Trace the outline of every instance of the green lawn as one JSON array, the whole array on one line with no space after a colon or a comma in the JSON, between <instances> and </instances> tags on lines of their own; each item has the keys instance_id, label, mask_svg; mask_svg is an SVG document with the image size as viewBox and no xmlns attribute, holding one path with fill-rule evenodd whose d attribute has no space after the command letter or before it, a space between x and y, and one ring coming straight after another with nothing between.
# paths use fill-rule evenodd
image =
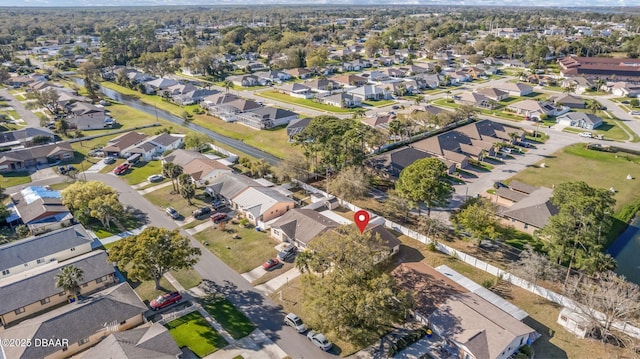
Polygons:
<instances>
[{"instance_id":1,"label":"green lawn","mask_svg":"<svg viewBox=\"0 0 640 359\"><path fill-rule=\"evenodd\" d=\"M163 209L170 206L174 208L182 215L186 218L190 217L192 212L198 208L209 205L205 200L206 198L202 190L197 190L196 197L192 199L193 205L189 205L187 201L179 194L172 194L173 189L171 185L146 194L145 198L158 207Z\"/></svg>"},{"instance_id":2,"label":"green lawn","mask_svg":"<svg viewBox=\"0 0 640 359\"><path fill-rule=\"evenodd\" d=\"M366 105L374 107L383 107L394 104L397 102L393 100L379 100L375 101L369 100L367 101L363 101L363 105Z\"/></svg>"},{"instance_id":3,"label":"green lawn","mask_svg":"<svg viewBox=\"0 0 640 359\"><path fill-rule=\"evenodd\" d=\"M139 184L140 183L146 181L148 176L155 174L161 174L162 170L162 165L161 161L157 160L153 160L148 162L143 162L141 161L134 165L132 167L124 176L125 180L131 185Z\"/></svg>"},{"instance_id":4,"label":"green lawn","mask_svg":"<svg viewBox=\"0 0 640 359\"><path fill-rule=\"evenodd\" d=\"M548 158L540 161L535 167L530 167L512 177L511 180L518 180L536 186L544 186L550 188L556 184L571 181L584 181L593 186L608 189L612 187L616 190L615 197L617 201L615 208L619 210L626 205L640 198L640 156L623 153L618 154L598 151L588 150L584 144L575 144L555 153ZM635 179L630 181L625 178L630 173ZM545 162L545 168L538 167L541 162Z\"/></svg>"},{"instance_id":5,"label":"green lawn","mask_svg":"<svg viewBox=\"0 0 640 359\"><path fill-rule=\"evenodd\" d=\"M288 137L286 133L286 127L282 126L270 129L262 130L258 130L236 123L227 123L218 118L207 115L196 115L193 123L209 129L222 135L236 139L241 140L246 143L280 158L284 158L289 154L293 152L302 153L300 147L294 146L288 141Z\"/></svg>"},{"instance_id":6,"label":"green lawn","mask_svg":"<svg viewBox=\"0 0 640 359\"><path fill-rule=\"evenodd\" d=\"M316 102L312 101L314 100L293 97L286 94L280 93L274 90L268 90L255 93L259 96L271 99L278 101L296 105L311 108L316 110L325 111L336 113L350 113L354 111L351 109L340 108L333 106Z\"/></svg>"},{"instance_id":7,"label":"green lawn","mask_svg":"<svg viewBox=\"0 0 640 359\"><path fill-rule=\"evenodd\" d=\"M189 270L171 271L170 273L185 289L189 289L197 286L202 280L201 276L196 271L192 269L187 269Z\"/></svg>"},{"instance_id":8,"label":"green lawn","mask_svg":"<svg viewBox=\"0 0 640 359\"><path fill-rule=\"evenodd\" d=\"M131 286L141 299L147 303L161 295L167 293L172 292L176 290L163 276L160 281L160 286L165 290L156 290L155 285L153 281L149 281L139 282L132 280L128 280ZM126 276L126 272L122 272Z\"/></svg>"},{"instance_id":9,"label":"green lawn","mask_svg":"<svg viewBox=\"0 0 640 359\"><path fill-rule=\"evenodd\" d=\"M242 313L235 308L229 301L223 298L210 297L208 298L199 300L205 310L235 339L240 339L248 335L253 331L255 327L251 321Z\"/></svg>"},{"instance_id":10,"label":"green lawn","mask_svg":"<svg viewBox=\"0 0 640 359\"><path fill-rule=\"evenodd\" d=\"M22 119L21 118L21 116L14 110L8 110L0 109L0 113L5 114L9 116L14 120Z\"/></svg>"},{"instance_id":11,"label":"green lawn","mask_svg":"<svg viewBox=\"0 0 640 359\"><path fill-rule=\"evenodd\" d=\"M170 322L165 325L180 348L187 347L199 357L202 358L224 347L228 344L224 338L212 328L203 316L197 312L193 312L180 318Z\"/></svg>"},{"instance_id":12,"label":"green lawn","mask_svg":"<svg viewBox=\"0 0 640 359\"><path fill-rule=\"evenodd\" d=\"M195 238L206 245L209 250L215 255L236 271L240 273L244 273L249 271L264 263L267 259L275 257L277 253L274 247L278 243L266 233L258 232L254 228L246 229L228 222L227 229L234 229L241 239L233 239L233 234L212 228L196 234Z\"/></svg>"},{"instance_id":13,"label":"green lawn","mask_svg":"<svg viewBox=\"0 0 640 359\"><path fill-rule=\"evenodd\" d=\"M590 132L595 135L602 134L605 139L620 141L625 141L629 139L629 135L618 125L621 122L610 119L603 117L603 124L595 130L590 131L586 131L583 129L578 128L566 127L563 130L563 132L579 133L584 132ZM630 132L633 133L633 131Z\"/></svg>"},{"instance_id":14,"label":"green lawn","mask_svg":"<svg viewBox=\"0 0 640 359\"><path fill-rule=\"evenodd\" d=\"M0 175L0 188L6 188L26 184L31 182L31 178L28 172L24 171L14 171L16 172L7 173Z\"/></svg>"},{"instance_id":15,"label":"green lawn","mask_svg":"<svg viewBox=\"0 0 640 359\"><path fill-rule=\"evenodd\" d=\"M169 112L177 116L181 116L184 111L191 113L199 106L197 104L185 106L180 106L171 102L167 101L161 97L156 95L150 95L142 94L139 92L116 84L111 82L102 82L101 85L119 92L123 94L138 98L141 101L148 104Z\"/></svg>"}]
</instances>

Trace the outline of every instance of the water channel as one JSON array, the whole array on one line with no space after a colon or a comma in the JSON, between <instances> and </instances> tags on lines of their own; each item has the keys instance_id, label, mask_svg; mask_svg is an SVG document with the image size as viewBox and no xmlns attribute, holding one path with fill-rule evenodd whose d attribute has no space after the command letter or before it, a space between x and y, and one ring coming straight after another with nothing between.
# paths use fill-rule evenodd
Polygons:
<instances>
[{"instance_id":1,"label":"water channel","mask_svg":"<svg viewBox=\"0 0 640 359\"><path fill-rule=\"evenodd\" d=\"M132 96L125 95L106 87L100 86L100 92L111 99L123 104L141 111L160 119L166 120L204 134L221 144L229 146L239 151L259 159L263 159L272 165L276 165L280 161L278 158L252 146L248 145L241 141L224 136L198 125L189 122L185 123L184 119L151 105L147 104ZM80 86L84 86L84 80L75 77L71 79Z\"/></svg>"},{"instance_id":2,"label":"water channel","mask_svg":"<svg viewBox=\"0 0 640 359\"><path fill-rule=\"evenodd\" d=\"M625 230L608 249L608 253L612 255L617 260L617 267L615 271L617 273L625 276L629 281L640 285L640 216L634 219Z\"/></svg>"}]
</instances>

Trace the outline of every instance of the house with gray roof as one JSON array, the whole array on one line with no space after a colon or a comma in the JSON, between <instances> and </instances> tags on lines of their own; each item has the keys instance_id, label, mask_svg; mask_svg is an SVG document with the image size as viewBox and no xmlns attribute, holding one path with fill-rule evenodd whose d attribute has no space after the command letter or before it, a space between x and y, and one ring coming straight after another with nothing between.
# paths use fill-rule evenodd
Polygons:
<instances>
[{"instance_id":1,"label":"house with gray roof","mask_svg":"<svg viewBox=\"0 0 640 359\"><path fill-rule=\"evenodd\" d=\"M289 141L293 141L295 135L296 135L302 132L310 123L312 119L313 118L306 117L305 118L301 118L292 120L287 126L286 130Z\"/></svg>"},{"instance_id":2,"label":"house with gray roof","mask_svg":"<svg viewBox=\"0 0 640 359\"><path fill-rule=\"evenodd\" d=\"M43 234L38 236L34 236L13 242L0 246L0 281L5 278L54 262L60 262L90 252L93 239L81 224L72 226L64 228Z\"/></svg>"},{"instance_id":3,"label":"house with gray roof","mask_svg":"<svg viewBox=\"0 0 640 359\"><path fill-rule=\"evenodd\" d=\"M74 296L55 286L55 278L63 267L71 265L82 270L84 274L80 287L79 294L85 295L99 290L116 282L115 271L105 251L100 250L87 253L62 262L51 263L0 280L0 298L4 298L0 303L0 323L5 327L15 322L20 321L32 315L69 301Z\"/></svg>"},{"instance_id":4,"label":"house with gray roof","mask_svg":"<svg viewBox=\"0 0 640 359\"><path fill-rule=\"evenodd\" d=\"M229 202L236 196L247 188L252 187L261 187L262 185L250 178L241 174L231 173L226 173L214 180L206 187L205 192L213 197L221 198Z\"/></svg>"},{"instance_id":5,"label":"house with gray roof","mask_svg":"<svg viewBox=\"0 0 640 359\"><path fill-rule=\"evenodd\" d=\"M556 95L552 96L549 100L553 102L556 106L562 105L571 108L576 108L583 109L586 107L585 100L581 97L570 94L560 94L562 95Z\"/></svg>"},{"instance_id":6,"label":"house with gray roof","mask_svg":"<svg viewBox=\"0 0 640 359\"><path fill-rule=\"evenodd\" d=\"M46 346L39 345L25 346L3 347L4 358L26 359L33 358L65 358L70 357L99 343L111 334L119 333L138 326L144 323L143 313L148 309L127 282L111 287L83 298L76 303L67 304L52 311L24 321L17 325L3 331L3 338L38 338L55 344ZM151 340L148 344L154 343L158 349L163 348L174 350L168 343ZM151 337L155 330L146 333ZM132 338L139 333L132 333ZM104 354L101 358L108 358ZM146 341L140 338L139 342Z\"/></svg>"},{"instance_id":7,"label":"house with gray roof","mask_svg":"<svg viewBox=\"0 0 640 359\"><path fill-rule=\"evenodd\" d=\"M362 105L362 99L355 95L347 93L339 93L320 98L322 103L333 106L341 108L345 108L358 107Z\"/></svg>"},{"instance_id":8,"label":"house with gray roof","mask_svg":"<svg viewBox=\"0 0 640 359\"><path fill-rule=\"evenodd\" d=\"M461 94L453 97L455 102L459 104L468 105L485 109L493 109L499 106L497 102L480 93L476 92L465 92Z\"/></svg>"},{"instance_id":9,"label":"house with gray roof","mask_svg":"<svg viewBox=\"0 0 640 359\"><path fill-rule=\"evenodd\" d=\"M143 161L150 161L155 157L159 157L166 151L176 150L182 146L184 137L165 133L163 133L144 140L144 142L128 147L121 151L123 157L127 158L135 154L140 154Z\"/></svg>"},{"instance_id":10,"label":"house with gray roof","mask_svg":"<svg viewBox=\"0 0 640 359\"><path fill-rule=\"evenodd\" d=\"M60 191L51 190L47 187L37 186L29 186L11 195L11 203L7 206L10 212L10 216L6 218L7 223L14 224L22 223L28 227L32 234L36 234L51 230L57 229L63 226L71 224L73 217L68 208L62 204L62 200Z\"/></svg>"},{"instance_id":11,"label":"house with gray roof","mask_svg":"<svg viewBox=\"0 0 640 359\"><path fill-rule=\"evenodd\" d=\"M219 91L211 89L198 88L193 90L186 92L178 94L172 96L172 100L177 104L183 106L200 103L202 101L207 97L217 93Z\"/></svg>"},{"instance_id":12,"label":"house with gray roof","mask_svg":"<svg viewBox=\"0 0 640 359\"><path fill-rule=\"evenodd\" d=\"M46 137L51 142L53 142L55 138L55 134L48 129L42 128L27 127L22 129L12 131L8 131L0 133L0 147L5 148L9 148L21 146L28 147L35 145L33 141L35 137Z\"/></svg>"},{"instance_id":13,"label":"house with gray roof","mask_svg":"<svg viewBox=\"0 0 640 359\"><path fill-rule=\"evenodd\" d=\"M392 95L391 91L388 91L383 88L384 85L374 85L368 84L348 91L348 93L360 99L361 101L391 99Z\"/></svg>"},{"instance_id":14,"label":"house with gray roof","mask_svg":"<svg viewBox=\"0 0 640 359\"><path fill-rule=\"evenodd\" d=\"M256 108L237 115L237 122L255 129L267 129L288 124L291 121L298 118L298 114L292 111L280 108L267 106Z\"/></svg>"},{"instance_id":15,"label":"house with gray roof","mask_svg":"<svg viewBox=\"0 0 640 359\"><path fill-rule=\"evenodd\" d=\"M108 141L106 146L103 149L104 153L108 156L125 157L123 151L131 147L142 143L146 140L148 136L146 134L133 131L122 134Z\"/></svg>"},{"instance_id":16,"label":"house with gray roof","mask_svg":"<svg viewBox=\"0 0 640 359\"><path fill-rule=\"evenodd\" d=\"M169 332L162 324L156 323L148 323L136 328L112 333L95 346L82 354L82 359L135 359L142 358L165 359L175 359L182 356L182 352Z\"/></svg>"},{"instance_id":17,"label":"house with gray roof","mask_svg":"<svg viewBox=\"0 0 640 359\"><path fill-rule=\"evenodd\" d=\"M532 234L535 230L542 229L548 222L550 217L558 213L558 208L550 202L553 193L552 189L542 187L534 190L527 194L521 192L511 191L516 196L509 199L516 202L513 205L501 211L499 214L504 224L512 226L518 230ZM501 197L506 198L504 194L499 194Z\"/></svg>"},{"instance_id":18,"label":"house with gray roof","mask_svg":"<svg viewBox=\"0 0 640 359\"><path fill-rule=\"evenodd\" d=\"M314 210L302 208L297 208L289 211L271 224L271 236L282 242L286 242L291 243L301 248L306 248L309 242L321 234L331 229L338 227L340 224Z\"/></svg>"},{"instance_id":19,"label":"house with gray roof","mask_svg":"<svg viewBox=\"0 0 640 359\"><path fill-rule=\"evenodd\" d=\"M422 159L432 157L434 157L428 153L412 147L406 147L388 152L373 157L366 161L368 167L386 179L397 180L402 170L416 161ZM456 164L450 161L446 161L445 164L447 165L449 175L456 171Z\"/></svg>"},{"instance_id":20,"label":"house with gray roof","mask_svg":"<svg viewBox=\"0 0 640 359\"><path fill-rule=\"evenodd\" d=\"M0 156L0 173L26 170L58 161L68 161L73 160L75 156L74 151L70 144L66 142L54 143L26 148L16 149L9 151L2 152Z\"/></svg>"},{"instance_id":21,"label":"house with gray roof","mask_svg":"<svg viewBox=\"0 0 640 359\"><path fill-rule=\"evenodd\" d=\"M507 92L511 96L517 96L519 97L528 95L533 92L533 87L523 83L504 82L504 83L497 85L496 88L503 91Z\"/></svg>"},{"instance_id":22,"label":"house with gray roof","mask_svg":"<svg viewBox=\"0 0 640 359\"><path fill-rule=\"evenodd\" d=\"M259 226L266 227L268 222L284 214L295 207L295 201L291 198L285 196L275 189L263 187L248 187L235 196L231 198L230 203L232 207L240 212L250 221L254 224Z\"/></svg>"},{"instance_id":23,"label":"house with gray roof","mask_svg":"<svg viewBox=\"0 0 640 359\"><path fill-rule=\"evenodd\" d=\"M556 118L556 122L561 125L591 130L595 129L603 124L603 119L600 117L590 113L580 112L569 112Z\"/></svg>"}]
</instances>

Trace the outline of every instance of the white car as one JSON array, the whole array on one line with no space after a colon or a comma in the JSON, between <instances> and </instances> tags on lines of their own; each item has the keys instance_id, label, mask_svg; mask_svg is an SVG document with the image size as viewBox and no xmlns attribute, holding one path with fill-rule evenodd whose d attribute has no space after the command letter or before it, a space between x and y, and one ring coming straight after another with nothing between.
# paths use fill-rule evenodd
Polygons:
<instances>
[{"instance_id":1,"label":"white car","mask_svg":"<svg viewBox=\"0 0 640 359\"><path fill-rule=\"evenodd\" d=\"M286 315L284 320L286 324L294 328L299 333L303 333L307 330L307 326L303 323L302 319L295 314L294 313L290 313Z\"/></svg>"},{"instance_id":2,"label":"white car","mask_svg":"<svg viewBox=\"0 0 640 359\"><path fill-rule=\"evenodd\" d=\"M321 333L313 331L311 331L307 334L307 338L316 346L324 351L329 351L332 347L332 343L327 340L325 336Z\"/></svg>"},{"instance_id":3,"label":"white car","mask_svg":"<svg viewBox=\"0 0 640 359\"><path fill-rule=\"evenodd\" d=\"M630 110L629 115L635 116L639 116L640 115L640 111L631 111Z\"/></svg>"},{"instance_id":4,"label":"white car","mask_svg":"<svg viewBox=\"0 0 640 359\"><path fill-rule=\"evenodd\" d=\"M579 136L582 137L591 138L593 137L591 133L589 132L583 132L579 133Z\"/></svg>"},{"instance_id":5,"label":"white car","mask_svg":"<svg viewBox=\"0 0 640 359\"><path fill-rule=\"evenodd\" d=\"M163 176L156 174L152 175L147 178L147 181L152 183L155 182L159 182L163 180L164 178Z\"/></svg>"}]
</instances>

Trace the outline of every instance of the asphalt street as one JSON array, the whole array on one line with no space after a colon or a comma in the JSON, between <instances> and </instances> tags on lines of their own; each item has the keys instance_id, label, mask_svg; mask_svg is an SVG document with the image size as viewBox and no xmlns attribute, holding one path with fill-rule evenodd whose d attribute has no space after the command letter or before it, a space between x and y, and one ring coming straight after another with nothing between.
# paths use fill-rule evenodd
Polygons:
<instances>
[{"instance_id":1,"label":"asphalt street","mask_svg":"<svg viewBox=\"0 0 640 359\"><path fill-rule=\"evenodd\" d=\"M0 97L6 99L9 106L13 108L30 127L40 127L40 121L38 117L31 111L26 109L23 104L19 101L15 99L13 95L9 93L8 89L4 88L0 90Z\"/></svg>"}]
</instances>

